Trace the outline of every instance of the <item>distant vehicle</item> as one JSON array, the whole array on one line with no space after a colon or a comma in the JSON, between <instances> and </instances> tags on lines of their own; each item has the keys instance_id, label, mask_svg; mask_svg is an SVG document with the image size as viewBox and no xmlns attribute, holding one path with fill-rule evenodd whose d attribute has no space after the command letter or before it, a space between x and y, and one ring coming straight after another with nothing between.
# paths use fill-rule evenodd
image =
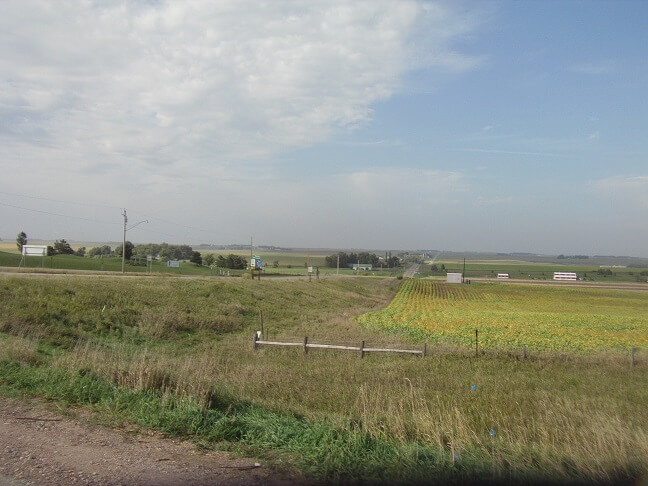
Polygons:
<instances>
[{"instance_id":1,"label":"distant vehicle","mask_svg":"<svg viewBox=\"0 0 648 486\"><path fill-rule=\"evenodd\" d=\"M554 280L565 280L576 281L577 279L577 274L573 272L554 272L553 277Z\"/></svg>"},{"instance_id":2,"label":"distant vehicle","mask_svg":"<svg viewBox=\"0 0 648 486\"><path fill-rule=\"evenodd\" d=\"M498 279L509 279L509 274L507 273L498 273L497 276Z\"/></svg>"}]
</instances>

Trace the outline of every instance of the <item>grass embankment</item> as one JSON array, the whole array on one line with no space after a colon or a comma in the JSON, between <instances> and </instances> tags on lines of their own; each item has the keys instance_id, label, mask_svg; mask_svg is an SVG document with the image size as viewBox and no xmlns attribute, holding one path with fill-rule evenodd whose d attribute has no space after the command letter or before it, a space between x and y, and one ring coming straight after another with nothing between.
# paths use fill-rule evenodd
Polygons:
<instances>
[{"instance_id":1,"label":"grass embankment","mask_svg":"<svg viewBox=\"0 0 648 486\"><path fill-rule=\"evenodd\" d=\"M26 257L22 266L31 270L43 269L44 271L53 270L68 270L102 272L121 272L122 262L121 257L107 257L103 258L87 257L82 257L74 255L55 255L42 258L32 256ZM210 269L209 267L199 266L189 262L180 262L180 268L169 268L166 262L155 261L150 268L152 273L174 275L186 275L207 276L218 275L220 270L229 271L231 275L240 275L243 271L239 270L217 269ZM0 252L0 267L18 267L21 261L21 255L17 253ZM136 265L127 262L125 266L125 272L132 273L147 273L146 264Z\"/></svg>"},{"instance_id":2,"label":"grass embankment","mask_svg":"<svg viewBox=\"0 0 648 486\"><path fill-rule=\"evenodd\" d=\"M519 348L524 345L534 350L573 351L598 351L613 349L627 351L634 346L648 349L648 292L624 291L589 288L486 284L455 285L423 280L405 281L397 295L386 309L361 316L360 321L367 326L416 336L439 343L448 343L469 346L475 341L475 329L479 330L480 345L492 348Z\"/></svg>"},{"instance_id":3,"label":"grass embankment","mask_svg":"<svg viewBox=\"0 0 648 486\"><path fill-rule=\"evenodd\" d=\"M258 307L262 307L272 338L308 336L310 341L321 342L384 344L405 339L361 328L352 315L385 306L394 292L396 282L367 279L312 282L270 281L180 281L172 279L83 279L71 277L2 277L0 307L0 386L3 393L27 393L91 407L106 416L189 437L207 446L227 445L326 480L359 478L395 482L490 479L602 481L636 477L648 471L648 413L645 407L648 375L644 359L631 371L626 361L607 356L553 356L521 362L502 352L474 359L460 350L421 358L370 355L361 360L356 354L310 351L306 356L294 349L250 349L252 331L258 328Z\"/></svg>"}]
</instances>

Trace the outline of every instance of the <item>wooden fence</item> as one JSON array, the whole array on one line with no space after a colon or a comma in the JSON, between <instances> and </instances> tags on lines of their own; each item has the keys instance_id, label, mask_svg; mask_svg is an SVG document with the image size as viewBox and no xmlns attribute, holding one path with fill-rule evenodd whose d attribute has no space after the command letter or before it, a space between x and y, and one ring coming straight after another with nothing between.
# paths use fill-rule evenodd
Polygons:
<instances>
[{"instance_id":1,"label":"wooden fence","mask_svg":"<svg viewBox=\"0 0 648 486\"><path fill-rule=\"evenodd\" d=\"M302 348L304 353L308 353L308 349L328 349L333 350L358 352L363 359L365 353L378 352L417 355L422 357L426 357L428 353L427 344L423 344L421 349L374 348L365 346L365 341L361 341L360 346L328 344L312 343L308 341L308 337L304 337L302 342L287 342L271 341L266 337L264 341L262 331L254 332L253 343L253 350L258 350L260 346L268 346L289 347ZM639 349L634 347L630 349L630 364L631 368L635 367L637 363L636 355ZM485 351L479 349L478 343L479 335L478 330L475 330L475 347L474 354L476 358ZM528 350L526 345L521 346L521 353L517 355L519 359L526 361L528 357Z\"/></svg>"},{"instance_id":2,"label":"wooden fence","mask_svg":"<svg viewBox=\"0 0 648 486\"><path fill-rule=\"evenodd\" d=\"M308 353L308 349L327 349L358 352L363 359L365 353L377 352L394 353L417 355L424 357L427 355L427 344L423 344L422 349L417 350L407 349L379 348L365 347L365 341L361 341L360 346L340 345L312 343L308 342L308 337L304 337L303 342L281 342L265 340L260 339L260 333L255 332L253 339L253 347L256 351L260 346L301 347L304 353Z\"/></svg>"}]
</instances>

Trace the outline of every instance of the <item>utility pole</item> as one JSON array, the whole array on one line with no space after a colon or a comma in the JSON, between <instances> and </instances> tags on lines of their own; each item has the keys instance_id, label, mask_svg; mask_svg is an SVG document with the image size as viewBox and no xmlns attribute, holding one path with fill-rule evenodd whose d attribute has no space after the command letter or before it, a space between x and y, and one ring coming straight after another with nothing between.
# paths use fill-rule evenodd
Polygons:
<instances>
[{"instance_id":1,"label":"utility pole","mask_svg":"<svg viewBox=\"0 0 648 486\"><path fill-rule=\"evenodd\" d=\"M250 264L251 276L252 280L254 280L254 269L252 265L253 251L253 238L251 235L250 240L250 261L249 259Z\"/></svg>"},{"instance_id":2,"label":"utility pole","mask_svg":"<svg viewBox=\"0 0 648 486\"><path fill-rule=\"evenodd\" d=\"M463 268L462 279L462 283L464 283L465 275L465 268L466 264L466 260L464 257L463 262Z\"/></svg>"},{"instance_id":3,"label":"utility pole","mask_svg":"<svg viewBox=\"0 0 648 486\"><path fill-rule=\"evenodd\" d=\"M338 252L337 259L337 270L336 274L339 275L339 271L340 257L339 253Z\"/></svg>"},{"instance_id":4,"label":"utility pole","mask_svg":"<svg viewBox=\"0 0 648 486\"><path fill-rule=\"evenodd\" d=\"M127 220L128 222L126 209L125 207L122 214L124 219L123 228L123 235L122 256L122 272L124 275L125 271L125 246L126 240Z\"/></svg>"},{"instance_id":5,"label":"utility pole","mask_svg":"<svg viewBox=\"0 0 648 486\"><path fill-rule=\"evenodd\" d=\"M148 223L148 220L143 220L133 225L129 228L127 228L127 221L128 221L126 208L124 208L122 215L124 219L123 235L122 254L122 273L125 273L125 261L126 245L125 247L126 241L126 235L127 229L130 230L143 223Z\"/></svg>"}]
</instances>

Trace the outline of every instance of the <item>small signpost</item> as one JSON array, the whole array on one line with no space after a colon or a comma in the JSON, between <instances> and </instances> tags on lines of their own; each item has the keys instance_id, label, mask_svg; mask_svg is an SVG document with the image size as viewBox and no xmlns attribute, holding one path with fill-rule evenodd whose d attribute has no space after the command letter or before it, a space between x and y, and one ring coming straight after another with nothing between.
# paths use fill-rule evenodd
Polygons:
<instances>
[{"instance_id":1,"label":"small signpost","mask_svg":"<svg viewBox=\"0 0 648 486\"><path fill-rule=\"evenodd\" d=\"M28 256L41 256L41 267L44 267L44 257L47 256L47 246L41 245L22 245L21 260L19 264L19 268L26 264L25 257Z\"/></svg>"},{"instance_id":2,"label":"small signpost","mask_svg":"<svg viewBox=\"0 0 648 486\"><path fill-rule=\"evenodd\" d=\"M180 262L177 260L169 260L167 263L167 267L174 268L179 268L180 266Z\"/></svg>"},{"instance_id":3,"label":"small signpost","mask_svg":"<svg viewBox=\"0 0 648 486\"><path fill-rule=\"evenodd\" d=\"M250 261L250 268L252 279L254 279L255 275L255 270L257 273L259 281L261 278L261 274L263 267L263 263L261 257L257 255L253 255Z\"/></svg>"}]
</instances>

